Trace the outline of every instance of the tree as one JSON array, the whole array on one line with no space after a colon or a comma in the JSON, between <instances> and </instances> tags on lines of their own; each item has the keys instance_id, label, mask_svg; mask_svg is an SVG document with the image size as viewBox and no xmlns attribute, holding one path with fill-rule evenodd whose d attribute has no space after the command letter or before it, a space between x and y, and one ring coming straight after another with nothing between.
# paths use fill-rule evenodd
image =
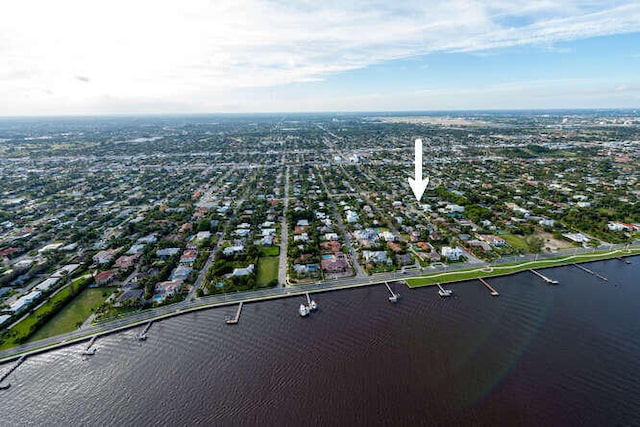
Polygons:
<instances>
[{"instance_id":1,"label":"tree","mask_svg":"<svg viewBox=\"0 0 640 427\"><path fill-rule=\"evenodd\" d=\"M534 253L539 253L541 252L544 245L544 239L540 236L535 235L531 235L526 238L526 242L528 247L529 252Z\"/></svg>"}]
</instances>

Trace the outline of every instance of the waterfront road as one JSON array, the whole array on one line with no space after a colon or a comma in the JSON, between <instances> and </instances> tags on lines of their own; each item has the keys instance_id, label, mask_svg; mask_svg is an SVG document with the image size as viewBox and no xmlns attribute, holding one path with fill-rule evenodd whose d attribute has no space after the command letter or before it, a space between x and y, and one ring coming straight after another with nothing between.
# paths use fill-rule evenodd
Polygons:
<instances>
[{"instance_id":1,"label":"waterfront road","mask_svg":"<svg viewBox=\"0 0 640 427\"><path fill-rule=\"evenodd\" d=\"M396 272L379 274L363 278L357 277L347 278L283 288L274 288L228 294L214 295L191 299L187 299L181 302L142 311L130 313L124 316L97 323L86 328L0 351L0 363L14 359L20 355L38 352L88 339L94 335L111 333L143 325L150 320L158 320L198 310L206 309L245 302L254 302L284 297L303 296L306 292L315 293L363 286L378 285L388 281L401 280L406 278L425 275L425 271L408 271L404 274ZM516 260L522 262L590 253L594 250L590 248L578 248L552 254L544 254L506 259L506 263ZM601 250L610 250L609 256L622 256L629 253L627 245L607 245ZM429 268L427 273L435 273L447 271L455 271L468 268L468 264L463 263L446 268ZM640 248L640 242L636 242L632 247L636 250ZM494 261L494 265L503 263Z\"/></svg>"}]
</instances>

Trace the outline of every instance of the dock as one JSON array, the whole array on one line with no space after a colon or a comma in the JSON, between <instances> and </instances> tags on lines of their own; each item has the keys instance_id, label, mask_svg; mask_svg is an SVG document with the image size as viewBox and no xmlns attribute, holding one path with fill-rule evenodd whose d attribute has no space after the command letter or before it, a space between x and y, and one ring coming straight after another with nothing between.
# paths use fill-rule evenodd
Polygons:
<instances>
[{"instance_id":1,"label":"dock","mask_svg":"<svg viewBox=\"0 0 640 427\"><path fill-rule=\"evenodd\" d=\"M393 292L393 291L387 282L384 282L387 288L391 295L388 298L390 302L396 303L398 300L400 295Z\"/></svg>"},{"instance_id":2,"label":"dock","mask_svg":"<svg viewBox=\"0 0 640 427\"><path fill-rule=\"evenodd\" d=\"M18 360L9 370L0 377L0 383L1 383L6 379L8 378L10 374L14 372L26 359L26 356L22 355Z\"/></svg>"},{"instance_id":3,"label":"dock","mask_svg":"<svg viewBox=\"0 0 640 427\"><path fill-rule=\"evenodd\" d=\"M600 274L579 264L575 263L572 264L572 265L604 281L608 281L608 279Z\"/></svg>"},{"instance_id":4,"label":"dock","mask_svg":"<svg viewBox=\"0 0 640 427\"><path fill-rule=\"evenodd\" d=\"M86 348L87 351L90 350L93 345L98 337L98 335L94 335L91 339L87 347Z\"/></svg>"},{"instance_id":5,"label":"dock","mask_svg":"<svg viewBox=\"0 0 640 427\"><path fill-rule=\"evenodd\" d=\"M96 353L97 349L93 346L95 342L98 337L98 335L94 335L89 342L85 350L81 351L83 355L93 355Z\"/></svg>"},{"instance_id":6,"label":"dock","mask_svg":"<svg viewBox=\"0 0 640 427\"><path fill-rule=\"evenodd\" d=\"M436 285L439 289L438 294L442 297L448 297L452 295L453 291L448 289L443 288L440 283L436 283Z\"/></svg>"},{"instance_id":7,"label":"dock","mask_svg":"<svg viewBox=\"0 0 640 427\"><path fill-rule=\"evenodd\" d=\"M149 321L145 326L141 333L137 335L137 339L140 341L142 341L146 340L147 336L147 332L148 332L153 322L154 321Z\"/></svg>"},{"instance_id":8,"label":"dock","mask_svg":"<svg viewBox=\"0 0 640 427\"><path fill-rule=\"evenodd\" d=\"M557 284L558 282L557 280L553 280L533 269L529 269L530 272L544 280L546 283L551 284Z\"/></svg>"},{"instance_id":9,"label":"dock","mask_svg":"<svg viewBox=\"0 0 640 427\"><path fill-rule=\"evenodd\" d=\"M479 278L479 280L484 286L488 288L492 296L499 296L499 293L485 280L481 278Z\"/></svg>"},{"instance_id":10,"label":"dock","mask_svg":"<svg viewBox=\"0 0 640 427\"><path fill-rule=\"evenodd\" d=\"M243 305L243 302L240 302L236 312L236 314L234 318L227 317L226 320L226 324L237 324L239 321L240 316Z\"/></svg>"}]
</instances>

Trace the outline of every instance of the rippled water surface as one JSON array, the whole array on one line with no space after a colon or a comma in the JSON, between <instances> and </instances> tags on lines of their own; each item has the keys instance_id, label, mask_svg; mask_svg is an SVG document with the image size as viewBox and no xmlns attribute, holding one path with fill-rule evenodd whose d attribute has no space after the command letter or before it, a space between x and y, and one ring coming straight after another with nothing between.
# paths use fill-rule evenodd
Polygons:
<instances>
[{"instance_id":1,"label":"rippled water surface","mask_svg":"<svg viewBox=\"0 0 640 427\"><path fill-rule=\"evenodd\" d=\"M97 425L197 424L222 425L427 425L640 425L640 257L634 257L631 266L615 260L584 264L610 279L606 283L572 266L543 270L561 284L550 287L529 272L488 281L501 293L495 298L477 280L446 286L454 290L454 298L440 299L435 288L410 289L396 287L403 297L395 306L387 301L388 292L384 285L315 295L321 309L304 319L297 314L300 297L244 305L239 325L224 325L225 316L234 313L235 307L220 308L181 316L153 324L146 342L137 342L134 330L97 339L98 353L94 357L81 356L82 346L72 346L29 358L8 379L12 388L0 392L0 424Z\"/></svg>"}]
</instances>

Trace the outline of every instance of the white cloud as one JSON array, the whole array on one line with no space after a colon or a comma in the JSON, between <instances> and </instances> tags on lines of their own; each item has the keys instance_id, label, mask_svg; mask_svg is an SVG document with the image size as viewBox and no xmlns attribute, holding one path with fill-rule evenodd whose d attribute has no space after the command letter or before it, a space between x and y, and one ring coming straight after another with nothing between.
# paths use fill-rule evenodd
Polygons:
<instances>
[{"instance_id":1,"label":"white cloud","mask_svg":"<svg viewBox=\"0 0 640 427\"><path fill-rule=\"evenodd\" d=\"M495 0L486 2L462 0L432 2L418 1L340 1L194 0L186 1L116 0L99 2L75 0L43 1L23 0L5 3L0 18L0 115L111 110L143 104L150 108L153 104L204 111L219 105L235 105L234 90L322 80L329 75L395 59L436 52L481 52L502 47L529 44L548 45L555 42L604 35L640 31L640 6L637 2L574 0L560 2Z\"/></svg>"}]
</instances>

